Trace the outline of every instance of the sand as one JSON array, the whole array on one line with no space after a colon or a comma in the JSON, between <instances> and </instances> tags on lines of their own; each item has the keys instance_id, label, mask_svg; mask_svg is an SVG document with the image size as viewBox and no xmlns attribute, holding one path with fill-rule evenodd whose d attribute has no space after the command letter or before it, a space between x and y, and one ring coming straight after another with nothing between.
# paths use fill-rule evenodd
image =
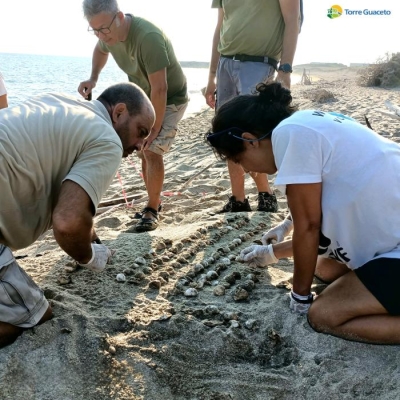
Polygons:
<instances>
[{"instance_id":1,"label":"sand","mask_svg":"<svg viewBox=\"0 0 400 400\"><path fill-rule=\"evenodd\" d=\"M42 236L34 245L17 253L24 268L44 290L54 309L54 317L51 321L27 331L12 345L0 350L0 398L16 400L40 399L87 400L124 399L228 400L285 399L398 399L400 395L399 367L400 355L399 346L381 346L356 343L314 332L309 326L305 317L290 313L288 305L293 264L290 258L270 267L253 269L233 259L241 249L259 240L263 232L283 219L287 211L285 198L279 197L279 212L275 214L259 213L215 214L230 194L226 168L203 142L203 134L209 127L213 112L208 110L180 122L180 132L172 152L166 156L165 191L172 195L164 196L160 225L157 231L135 234L133 214L145 204L146 194L137 159L123 160L119 173L127 196L134 196L134 202L107 208L95 220L96 229L103 242L117 251L112 264L103 273L97 274L84 269L73 270L69 258L57 246L51 231ZM362 121L366 113L375 131L400 143L400 122L377 111L385 109L385 99L400 105L399 93L395 90L359 87L355 83L356 74L353 70L311 71L313 86L293 86L293 96L302 109L311 108L341 112ZM116 177L102 202L123 198L121 181ZM256 189L248 177L245 185L252 207L256 207ZM195 265L221 253L220 258L200 272ZM238 301L233 298L241 286L248 288L249 297ZM213 270L219 271L218 279L205 282L201 275ZM217 282L221 283L232 282L219 297L214 294ZM196 297L186 297L183 292L198 285ZM118 273L126 274L125 283L115 280ZM232 240L241 237L243 243L234 247ZM320 291L324 286L316 282L313 289ZM231 264L221 260L231 257Z\"/></svg>"}]
</instances>

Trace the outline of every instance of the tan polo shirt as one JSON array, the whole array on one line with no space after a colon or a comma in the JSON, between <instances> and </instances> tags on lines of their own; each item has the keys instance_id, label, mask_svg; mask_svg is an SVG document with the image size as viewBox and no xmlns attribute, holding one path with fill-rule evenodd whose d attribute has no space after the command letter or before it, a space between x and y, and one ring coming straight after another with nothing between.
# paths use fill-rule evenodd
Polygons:
<instances>
[{"instance_id":1,"label":"tan polo shirt","mask_svg":"<svg viewBox=\"0 0 400 400\"><path fill-rule=\"evenodd\" d=\"M111 120L104 106L97 99L91 102L60 94L44 94L30 99L14 107L0 110L0 242L15 250L30 245L43 233L51 227L51 217L58 198L62 182L67 179L74 181L86 191L96 208L115 175L121 161L123 151L121 141L112 126Z\"/></svg>"}]
</instances>

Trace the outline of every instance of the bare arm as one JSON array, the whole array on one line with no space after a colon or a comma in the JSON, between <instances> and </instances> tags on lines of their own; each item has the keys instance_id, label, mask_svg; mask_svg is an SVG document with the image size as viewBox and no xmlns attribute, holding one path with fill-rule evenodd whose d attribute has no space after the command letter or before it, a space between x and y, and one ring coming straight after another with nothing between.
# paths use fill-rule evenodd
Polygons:
<instances>
[{"instance_id":1,"label":"bare arm","mask_svg":"<svg viewBox=\"0 0 400 400\"><path fill-rule=\"evenodd\" d=\"M293 221L294 227L292 241L294 264L293 291L300 295L309 295L318 256L319 237L321 225L321 203L322 183L316 184L295 184L287 186L287 198Z\"/></svg>"},{"instance_id":2,"label":"bare arm","mask_svg":"<svg viewBox=\"0 0 400 400\"><path fill-rule=\"evenodd\" d=\"M100 74L107 62L109 54L102 51L98 42L94 49L92 59L92 69L90 79L82 82L81 82L78 88L78 91L85 99L88 95L96 85Z\"/></svg>"},{"instance_id":3,"label":"bare arm","mask_svg":"<svg viewBox=\"0 0 400 400\"><path fill-rule=\"evenodd\" d=\"M279 0L281 10L285 25L282 53L280 63L283 64L288 63L292 66L296 49L299 30L299 24L300 4L299 0ZM285 87L290 88L290 73L286 73L282 71L278 71L277 80L281 81Z\"/></svg>"},{"instance_id":4,"label":"bare arm","mask_svg":"<svg viewBox=\"0 0 400 400\"><path fill-rule=\"evenodd\" d=\"M156 72L148 75L149 81L151 86L151 90L150 99L155 111L156 116L156 120L150 134L145 141L144 149L147 149L155 138L156 138L161 130L166 108L167 98L167 93L168 87L167 82L166 67Z\"/></svg>"},{"instance_id":5,"label":"bare arm","mask_svg":"<svg viewBox=\"0 0 400 400\"><path fill-rule=\"evenodd\" d=\"M62 184L60 194L52 216L53 229L55 238L58 243L63 250L74 259L80 263L88 263L92 255L91 242L95 235L93 228L93 205L91 199L81 186L72 181L68 180Z\"/></svg>"},{"instance_id":6,"label":"bare arm","mask_svg":"<svg viewBox=\"0 0 400 400\"><path fill-rule=\"evenodd\" d=\"M284 241L280 243L276 244L273 245L273 249L275 257L279 259L283 258L292 257L293 257L292 239L287 241Z\"/></svg>"},{"instance_id":7,"label":"bare arm","mask_svg":"<svg viewBox=\"0 0 400 400\"><path fill-rule=\"evenodd\" d=\"M206 102L211 108L215 109L215 101L216 79L216 75L218 64L220 57L218 50L218 45L220 41L220 31L224 17L224 13L223 8L218 8L218 19L216 27L213 38L212 47L212 51L209 72L208 82L207 87L205 93Z\"/></svg>"}]
</instances>

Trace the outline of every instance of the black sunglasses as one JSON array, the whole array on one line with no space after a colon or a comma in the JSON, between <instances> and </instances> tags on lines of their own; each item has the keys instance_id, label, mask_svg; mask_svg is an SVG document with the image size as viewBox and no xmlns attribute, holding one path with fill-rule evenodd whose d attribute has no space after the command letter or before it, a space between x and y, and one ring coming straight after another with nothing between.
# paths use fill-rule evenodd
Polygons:
<instances>
[{"instance_id":1,"label":"black sunglasses","mask_svg":"<svg viewBox=\"0 0 400 400\"><path fill-rule=\"evenodd\" d=\"M92 28L90 26L87 28L88 32L92 33L97 36L100 34L107 35L110 33L111 33L111 29L110 29L118 13L116 13L111 21L110 25L107 27L102 28L98 29Z\"/></svg>"},{"instance_id":2,"label":"black sunglasses","mask_svg":"<svg viewBox=\"0 0 400 400\"><path fill-rule=\"evenodd\" d=\"M226 134L242 141L250 142L254 142L262 140L269 136L272 131L272 130L264 135L256 139L246 139L242 137L242 134L247 131L237 127L233 127L217 132L210 132L212 131L207 132L206 137L210 144L214 146L216 144L215 139L224 134Z\"/></svg>"}]
</instances>

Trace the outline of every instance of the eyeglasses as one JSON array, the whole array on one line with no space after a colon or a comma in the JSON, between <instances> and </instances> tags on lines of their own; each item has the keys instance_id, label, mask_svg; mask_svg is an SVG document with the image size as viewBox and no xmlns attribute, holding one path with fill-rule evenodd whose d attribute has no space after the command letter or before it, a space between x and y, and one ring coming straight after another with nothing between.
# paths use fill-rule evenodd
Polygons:
<instances>
[{"instance_id":1,"label":"eyeglasses","mask_svg":"<svg viewBox=\"0 0 400 400\"><path fill-rule=\"evenodd\" d=\"M242 141L250 142L254 142L262 140L269 136L272 131L272 130L264 135L256 139L246 139L241 136L246 131L240 128L236 127L232 127L227 129L214 133L210 131L206 134L206 137L210 144L214 146L216 143L215 139L225 134L226 134Z\"/></svg>"},{"instance_id":2,"label":"eyeglasses","mask_svg":"<svg viewBox=\"0 0 400 400\"><path fill-rule=\"evenodd\" d=\"M110 29L115 19L118 14L119 13L115 14L109 26L104 28L96 29L92 28L89 26L87 30L88 30L88 32L92 33L97 36L101 33L101 34L106 35L110 33L111 31Z\"/></svg>"}]
</instances>

